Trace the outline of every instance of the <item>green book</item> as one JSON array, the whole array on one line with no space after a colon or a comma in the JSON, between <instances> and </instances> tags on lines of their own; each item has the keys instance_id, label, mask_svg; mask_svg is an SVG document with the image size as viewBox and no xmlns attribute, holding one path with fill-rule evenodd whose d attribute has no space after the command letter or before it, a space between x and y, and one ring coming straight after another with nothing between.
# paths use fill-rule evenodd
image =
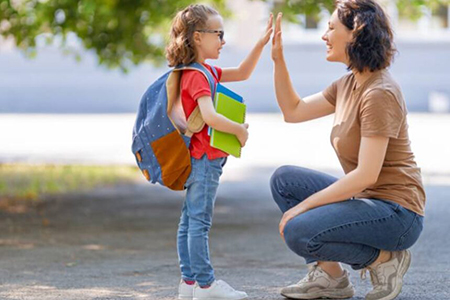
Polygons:
<instances>
[{"instance_id":1,"label":"green book","mask_svg":"<svg viewBox=\"0 0 450 300\"><path fill-rule=\"evenodd\" d=\"M216 112L231 120L241 124L245 122L246 109L246 105L222 93L216 92L214 103ZM215 148L219 149L225 152L238 158L241 156L241 145L239 141L235 135L219 131L212 129L211 134L210 145Z\"/></svg>"}]
</instances>

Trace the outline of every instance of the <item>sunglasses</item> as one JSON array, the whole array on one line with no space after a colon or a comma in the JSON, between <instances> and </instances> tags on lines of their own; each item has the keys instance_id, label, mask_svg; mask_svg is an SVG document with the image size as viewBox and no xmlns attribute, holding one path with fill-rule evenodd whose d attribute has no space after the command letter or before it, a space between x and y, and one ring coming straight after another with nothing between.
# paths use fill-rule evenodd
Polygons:
<instances>
[{"instance_id":1,"label":"sunglasses","mask_svg":"<svg viewBox=\"0 0 450 300\"><path fill-rule=\"evenodd\" d=\"M205 33L214 33L218 34L219 37L221 42L223 41L224 35L224 31L222 30L210 30L204 29L202 30L196 30L194 31Z\"/></svg>"}]
</instances>

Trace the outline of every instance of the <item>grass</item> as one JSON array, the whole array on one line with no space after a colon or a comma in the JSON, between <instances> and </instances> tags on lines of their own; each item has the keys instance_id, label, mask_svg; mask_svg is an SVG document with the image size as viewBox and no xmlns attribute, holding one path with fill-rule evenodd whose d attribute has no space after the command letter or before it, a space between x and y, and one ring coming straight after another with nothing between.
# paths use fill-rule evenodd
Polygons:
<instances>
[{"instance_id":1,"label":"grass","mask_svg":"<svg viewBox=\"0 0 450 300\"><path fill-rule=\"evenodd\" d=\"M0 164L0 201L12 201L25 200L33 202L38 201L45 195L49 195L69 193L79 191L88 191L98 187L111 186L135 182L143 176L136 167L128 166L96 166L74 165L40 165L18 164Z\"/></svg>"}]
</instances>

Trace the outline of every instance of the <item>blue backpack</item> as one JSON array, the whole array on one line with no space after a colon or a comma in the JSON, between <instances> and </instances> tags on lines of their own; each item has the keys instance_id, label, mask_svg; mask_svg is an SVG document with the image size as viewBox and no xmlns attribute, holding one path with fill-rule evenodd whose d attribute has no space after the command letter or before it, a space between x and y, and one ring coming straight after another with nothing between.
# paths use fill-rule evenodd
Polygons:
<instances>
[{"instance_id":1,"label":"blue backpack","mask_svg":"<svg viewBox=\"0 0 450 300\"><path fill-rule=\"evenodd\" d=\"M149 87L142 97L138 110L132 137L132 151L135 156L137 164L147 180L152 183L158 183L173 190L185 190L184 185L191 172L191 162L189 148L191 138L193 134L202 130L205 124L198 108L198 105L187 120L183 110L180 94L180 81L183 70L197 70L205 76L209 83L214 98L215 82L209 70L199 63L195 63L185 66L181 65L176 67L162 76ZM213 71L217 79L217 71L212 67Z\"/></svg>"}]
</instances>

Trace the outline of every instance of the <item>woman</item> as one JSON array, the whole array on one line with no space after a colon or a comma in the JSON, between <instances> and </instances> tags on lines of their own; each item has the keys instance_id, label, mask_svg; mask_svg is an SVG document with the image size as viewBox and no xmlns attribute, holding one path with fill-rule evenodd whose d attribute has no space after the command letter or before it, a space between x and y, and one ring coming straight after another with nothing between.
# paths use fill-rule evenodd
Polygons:
<instances>
[{"instance_id":1,"label":"woman","mask_svg":"<svg viewBox=\"0 0 450 300\"><path fill-rule=\"evenodd\" d=\"M338 0L329 22L329 27L322 38L327 44L327 61L343 62L350 72L334 82L322 92L301 99L293 89L283 55L281 33L281 14L278 15L272 44L276 97L286 122L299 123L335 113L331 142L346 175L339 179L317 171L295 166L283 166L276 170L271 179L272 196L283 213L279 228L280 232L289 248L304 259L309 266L309 273L299 282L282 289L282 295L294 299L335 298L351 298L354 294L354 289L349 279L348 271L342 269L340 262L348 264L355 270L361 270L362 279L369 272L374 289L367 294L366 299L394 299L401 291L403 278L411 263L411 253L407 249L416 242L423 228L425 197L420 170L417 166L410 145L406 115L407 110L400 88L387 70L395 53L392 30L387 17L382 8L374 0Z\"/></svg>"}]
</instances>

